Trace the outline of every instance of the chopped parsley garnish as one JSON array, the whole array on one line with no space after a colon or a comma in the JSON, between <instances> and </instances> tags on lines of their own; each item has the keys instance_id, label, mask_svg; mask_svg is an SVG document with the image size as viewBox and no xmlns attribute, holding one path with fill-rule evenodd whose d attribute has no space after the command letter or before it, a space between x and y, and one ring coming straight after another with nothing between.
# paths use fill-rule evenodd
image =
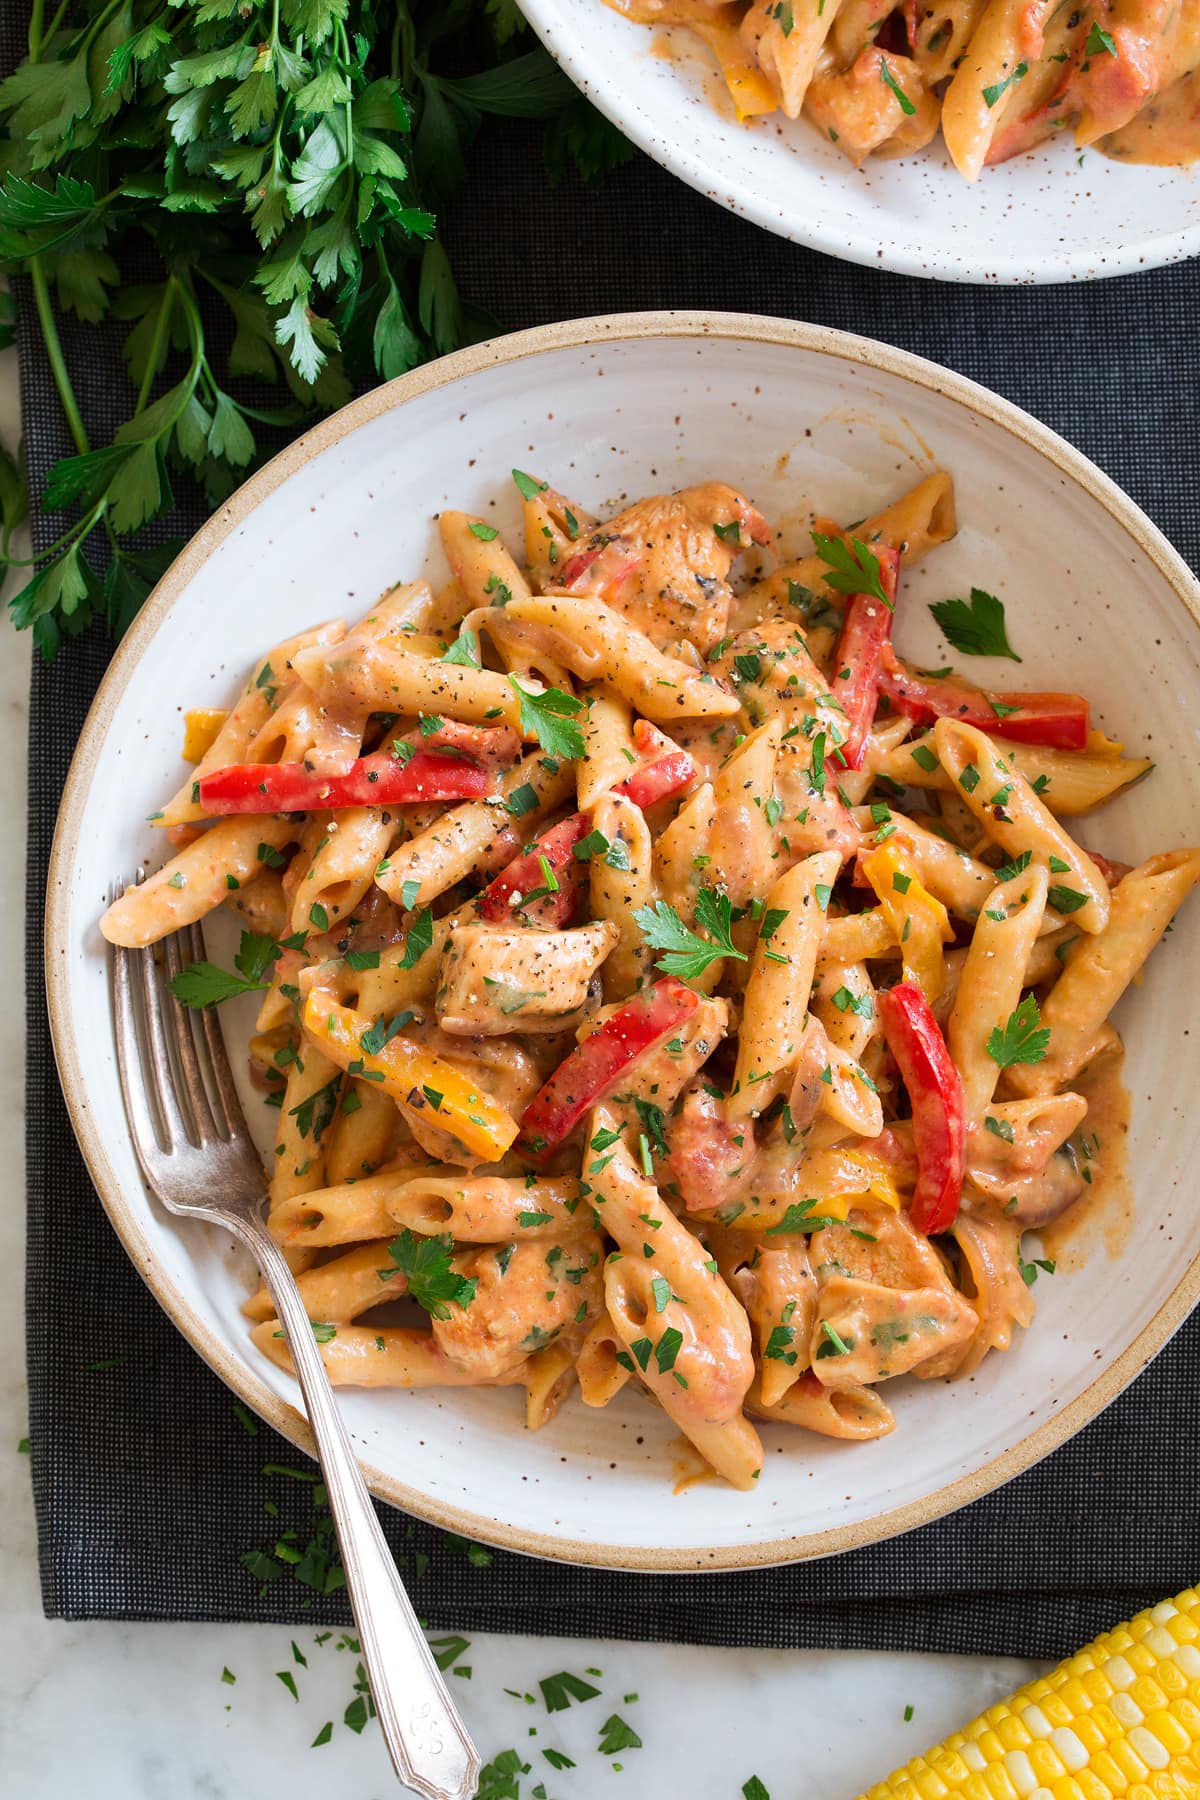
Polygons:
<instances>
[{"instance_id":1,"label":"chopped parsley garnish","mask_svg":"<svg viewBox=\"0 0 1200 1800\"><path fill-rule=\"evenodd\" d=\"M832 996L832 1003L843 1013L849 1011L866 1020L873 1019L873 1003L869 992L856 996L843 984Z\"/></svg>"},{"instance_id":2,"label":"chopped parsley garnish","mask_svg":"<svg viewBox=\"0 0 1200 1800\"><path fill-rule=\"evenodd\" d=\"M1025 1285L1030 1286L1036 1281L1039 1269L1052 1276L1056 1271L1056 1263L1053 1259L1036 1258L1027 1264L1018 1251L1018 1268Z\"/></svg>"},{"instance_id":3,"label":"chopped parsley garnish","mask_svg":"<svg viewBox=\"0 0 1200 1800\"><path fill-rule=\"evenodd\" d=\"M539 481L525 472L514 468L511 472L513 480L522 498L527 501L531 501L540 493L546 491L547 483Z\"/></svg>"},{"instance_id":4,"label":"chopped parsley garnish","mask_svg":"<svg viewBox=\"0 0 1200 1800\"><path fill-rule=\"evenodd\" d=\"M484 976L484 984L497 1004L502 1015L510 1016L521 1011L533 1001L546 999L546 992L542 990L521 990L501 980Z\"/></svg>"},{"instance_id":5,"label":"chopped parsley garnish","mask_svg":"<svg viewBox=\"0 0 1200 1800\"><path fill-rule=\"evenodd\" d=\"M368 1029L361 1034L360 1047L366 1055L378 1056L386 1046L413 1018L412 1011L401 1011L389 1021L381 1014Z\"/></svg>"},{"instance_id":6,"label":"chopped parsley garnish","mask_svg":"<svg viewBox=\"0 0 1200 1800\"><path fill-rule=\"evenodd\" d=\"M583 1702L599 1696L600 1690L581 1678L568 1672L562 1672L540 1679L538 1683L547 1712L567 1711L573 1701Z\"/></svg>"},{"instance_id":7,"label":"chopped parsley garnish","mask_svg":"<svg viewBox=\"0 0 1200 1800\"><path fill-rule=\"evenodd\" d=\"M732 906L729 897L709 888L702 888L696 893L696 920L709 934L709 939L703 938L685 926L674 908L660 900L649 907L638 908L633 916L648 945L666 953L658 958L655 966L685 982L694 981L706 971L712 962L726 955L745 962L746 954L735 947L731 937Z\"/></svg>"},{"instance_id":8,"label":"chopped parsley garnish","mask_svg":"<svg viewBox=\"0 0 1200 1800\"><path fill-rule=\"evenodd\" d=\"M713 530L720 540L735 547L741 546L740 524L735 520L727 524L714 523Z\"/></svg>"},{"instance_id":9,"label":"chopped parsley garnish","mask_svg":"<svg viewBox=\"0 0 1200 1800\"><path fill-rule=\"evenodd\" d=\"M1057 911L1064 914L1070 914L1080 909L1088 903L1088 896L1070 887L1056 884L1049 887L1047 894L1047 903Z\"/></svg>"},{"instance_id":10,"label":"chopped parsley garnish","mask_svg":"<svg viewBox=\"0 0 1200 1800\"><path fill-rule=\"evenodd\" d=\"M478 640L476 633L469 629L465 629L456 637L439 660L444 664L461 665L477 669L481 668Z\"/></svg>"},{"instance_id":11,"label":"chopped parsley garnish","mask_svg":"<svg viewBox=\"0 0 1200 1800\"><path fill-rule=\"evenodd\" d=\"M840 1222L832 1217L814 1215L812 1210L818 1203L816 1197L810 1197L801 1202L788 1204L782 1219L775 1225L769 1228L764 1235L810 1233Z\"/></svg>"},{"instance_id":12,"label":"chopped parsley garnish","mask_svg":"<svg viewBox=\"0 0 1200 1800\"><path fill-rule=\"evenodd\" d=\"M1044 1059L1050 1040L1050 1028L1040 1027L1040 1010L1035 996L1029 992L1012 1013L1003 1028L994 1028L987 1039L986 1047L988 1055L1003 1069L1020 1063L1037 1063Z\"/></svg>"},{"instance_id":13,"label":"chopped parsley garnish","mask_svg":"<svg viewBox=\"0 0 1200 1800\"><path fill-rule=\"evenodd\" d=\"M935 773L939 766L938 760L935 754L923 743L912 747L910 754L913 761L921 768L928 773Z\"/></svg>"},{"instance_id":14,"label":"chopped parsley garnish","mask_svg":"<svg viewBox=\"0 0 1200 1800\"><path fill-rule=\"evenodd\" d=\"M980 773L977 767L969 761L964 767L959 777L959 782L962 788L968 793L972 793L977 789L980 779Z\"/></svg>"},{"instance_id":15,"label":"chopped parsley garnish","mask_svg":"<svg viewBox=\"0 0 1200 1800\"><path fill-rule=\"evenodd\" d=\"M782 1361L789 1366L794 1366L798 1360L798 1352L789 1348L795 1338L795 1329L784 1324L773 1328L763 1352L763 1358Z\"/></svg>"},{"instance_id":16,"label":"chopped parsley garnish","mask_svg":"<svg viewBox=\"0 0 1200 1800\"><path fill-rule=\"evenodd\" d=\"M351 951L347 953L345 960L349 968L357 971L378 969L380 965L380 953L377 949L367 951Z\"/></svg>"},{"instance_id":17,"label":"chopped parsley garnish","mask_svg":"<svg viewBox=\"0 0 1200 1800\"><path fill-rule=\"evenodd\" d=\"M381 1280L386 1281L401 1273L405 1278L407 1294L438 1320L451 1318L450 1303L465 1309L475 1297L477 1279L463 1277L451 1265L454 1243L451 1235L419 1236L406 1228L388 1243L388 1254L394 1266L377 1271Z\"/></svg>"},{"instance_id":18,"label":"chopped parsley garnish","mask_svg":"<svg viewBox=\"0 0 1200 1800\"><path fill-rule=\"evenodd\" d=\"M403 969L412 969L431 946L433 939L433 917L431 907L425 907L418 914L406 936L404 954L398 966Z\"/></svg>"},{"instance_id":19,"label":"chopped parsley garnish","mask_svg":"<svg viewBox=\"0 0 1200 1800\"><path fill-rule=\"evenodd\" d=\"M1012 648L1007 636L1004 604L996 596L972 586L970 601L953 598L931 604L929 610L950 644L963 655L1004 657L1018 662L1022 660Z\"/></svg>"},{"instance_id":20,"label":"chopped parsley garnish","mask_svg":"<svg viewBox=\"0 0 1200 1800\"><path fill-rule=\"evenodd\" d=\"M821 1320L821 1328L827 1341L820 1345L816 1353L818 1359L834 1355L848 1355L854 1346L854 1339L843 1339L829 1321Z\"/></svg>"},{"instance_id":21,"label":"chopped parsley garnish","mask_svg":"<svg viewBox=\"0 0 1200 1800\"><path fill-rule=\"evenodd\" d=\"M330 1081L300 1102L297 1106L289 1110L288 1116L296 1119L298 1132L303 1138L312 1135L315 1144L319 1145L325 1131L332 1122L335 1114L342 1077L340 1071Z\"/></svg>"},{"instance_id":22,"label":"chopped parsley garnish","mask_svg":"<svg viewBox=\"0 0 1200 1800\"><path fill-rule=\"evenodd\" d=\"M1009 1121L999 1119L991 1115L986 1115L984 1121L985 1129L990 1133L997 1136L1010 1145L1014 1143L1015 1139L1014 1127Z\"/></svg>"},{"instance_id":23,"label":"chopped parsley garnish","mask_svg":"<svg viewBox=\"0 0 1200 1800\"><path fill-rule=\"evenodd\" d=\"M911 101L892 73L885 58L880 63L881 81L889 88L896 98L904 115L910 116L916 113L915 104Z\"/></svg>"},{"instance_id":24,"label":"chopped parsley garnish","mask_svg":"<svg viewBox=\"0 0 1200 1800\"><path fill-rule=\"evenodd\" d=\"M600 1730L600 1742L597 1749L601 1755L610 1756L625 1750L643 1747L643 1741L630 1725L614 1712L604 1723Z\"/></svg>"},{"instance_id":25,"label":"chopped parsley garnish","mask_svg":"<svg viewBox=\"0 0 1200 1800\"><path fill-rule=\"evenodd\" d=\"M992 109L1012 84L1023 79L1028 72L1028 65L1024 60L1017 64L1013 73L1001 81L982 89L982 95L988 108Z\"/></svg>"},{"instance_id":26,"label":"chopped parsley garnish","mask_svg":"<svg viewBox=\"0 0 1200 1800\"><path fill-rule=\"evenodd\" d=\"M579 759L584 753L583 733L572 717L583 710L583 701L556 688L540 691L526 689L515 676L510 675L507 680L520 700L520 724L522 732L526 737L534 736L546 755L564 760Z\"/></svg>"},{"instance_id":27,"label":"chopped parsley garnish","mask_svg":"<svg viewBox=\"0 0 1200 1800\"><path fill-rule=\"evenodd\" d=\"M503 802L505 810L515 817L525 816L535 810L538 804L537 794L532 785L527 782L517 787Z\"/></svg>"},{"instance_id":28,"label":"chopped parsley garnish","mask_svg":"<svg viewBox=\"0 0 1200 1800\"><path fill-rule=\"evenodd\" d=\"M572 855L577 861L586 862L597 856L603 856L610 848L609 840L599 830L593 829L573 847Z\"/></svg>"},{"instance_id":29,"label":"chopped parsley garnish","mask_svg":"<svg viewBox=\"0 0 1200 1800\"><path fill-rule=\"evenodd\" d=\"M1028 868L1032 860L1032 851L1026 850L998 867L995 872L995 879L998 884L1014 879Z\"/></svg>"},{"instance_id":30,"label":"chopped parsley garnish","mask_svg":"<svg viewBox=\"0 0 1200 1800\"><path fill-rule=\"evenodd\" d=\"M1085 46L1086 53L1090 56L1105 53L1115 58L1118 52L1113 37L1101 27L1097 21L1093 21L1091 25Z\"/></svg>"},{"instance_id":31,"label":"chopped parsley garnish","mask_svg":"<svg viewBox=\"0 0 1200 1800\"><path fill-rule=\"evenodd\" d=\"M469 531L477 539L482 542L492 542L499 536L498 529L478 521L472 521L469 525Z\"/></svg>"}]
</instances>

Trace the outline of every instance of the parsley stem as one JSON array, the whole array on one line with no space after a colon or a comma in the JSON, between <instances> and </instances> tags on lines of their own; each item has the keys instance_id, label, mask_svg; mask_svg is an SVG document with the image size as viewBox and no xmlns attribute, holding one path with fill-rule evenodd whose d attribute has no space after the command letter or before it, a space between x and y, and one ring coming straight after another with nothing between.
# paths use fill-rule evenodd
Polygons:
<instances>
[{"instance_id":1,"label":"parsley stem","mask_svg":"<svg viewBox=\"0 0 1200 1800\"><path fill-rule=\"evenodd\" d=\"M29 260L29 268L43 340L60 400L72 438L79 454L88 454L90 446L64 357L50 297L48 281L42 257L34 254Z\"/></svg>"},{"instance_id":2,"label":"parsley stem","mask_svg":"<svg viewBox=\"0 0 1200 1800\"><path fill-rule=\"evenodd\" d=\"M28 48L30 62L37 62L40 58L43 40L43 32L44 0L33 0L28 31Z\"/></svg>"},{"instance_id":3,"label":"parsley stem","mask_svg":"<svg viewBox=\"0 0 1200 1800\"><path fill-rule=\"evenodd\" d=\"M147 358L145 371L140 385L135 408L135 416L143 411L147 403L158 369L174 305L175 294L178 286L177 277L171 273L166 283Z\"/></svg>"}]
</instances>

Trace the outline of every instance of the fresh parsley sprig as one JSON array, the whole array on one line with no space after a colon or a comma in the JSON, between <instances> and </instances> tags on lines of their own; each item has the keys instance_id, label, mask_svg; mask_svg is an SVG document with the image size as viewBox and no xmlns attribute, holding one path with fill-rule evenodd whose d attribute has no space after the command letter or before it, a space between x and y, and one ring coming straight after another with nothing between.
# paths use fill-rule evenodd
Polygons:
<instances>
[{"instance_id":1,"label":"fresh parsley sprig","mask_svg":"<svg viewBox=\"0 0 1200 1800\"><path fill-rule=\"evenodd\" d=\"M879 561L866 545L852 535L847 539L831 537L812 531L812 540L818 555L827 566L824 580L828 586L845 595L863 594L879 599L890 611L894 609L883 588Z\"/></svg>"},{"instance_id":2,"label":"fresh parsley sprig","mask_svg":"<svg viewBox=\"0 0 1200 1800\"><path fill-rule=\"evenodd\" d=\"M34 562L11 611L46 656L99 615L120 635L178 547L143 547L137 534L173 505L172 482L183 475L218 505L274 443L262 442L262 428L289 428L482 332L490 323L460 298L434 210L469 179L468 153L485 115L542 118L552 178L570 161L592 179L629 154L623 139L593 111L543 50L531 47L513 0L396 0L143 0L74 0L67 6L33 9L27 58L0 88L0 264L25 276L75 452L53 472L44 505L63 514L59 536ZM90 441L57 327L65 311L92 326L111 316L128 326L124 349L131 381L127 416L108 442ZM157 264L148 280L122 284L122 259L130 248ZM243 377L276 392L247 397Z\"/></svg>"},{"instance_id":3,"label":"fresh parsley sprig","mask_svg":"<svg viewBox=\"0 0 1200 1800\"><path fill-rule=\"evenodd\" d=\"M452 1266L454 1243L451 1235L419 1236L407 1228L388 1243L388 1254L393 1266L378 1270L380 1280L386 1282L400 1273L406 1278L406 1293L438 1320L450 1319L450 1304L466 1309L475 1297L477 1279L462 1277Z\"/></svg>"},{"instance_id":4,"label":"fresh parsley sprig","mask_svg":"<svg viewBox=\"0 0 1200 1800\"><path fill-rule=\"evenodd\" d=\"M713 961L727 956L744 961L748 958L731 940L732 906L729 897L709 888L701 888L697 894L695 910L697 921L709 935L703 938L685 926L676 910L662 900L636 910L633 916L648 946L666 952L656 960L656 967L686 982L693 982L703 975Z\"/></svg>"},{"instance_id":5,"label":"fresh parsley sprig","mask_svg":"<svg viewBox=\"0 0 1200 1800\"><path fill-rule=\"evenodd\" d=\"M949 643L963 655L1005 657L1019 663L1022 659L1012 648L1008 639L1004 604L996 596L972 586L969 603L958 597L931 603L929 609Z\"/></svg>"},{"instance_id":6,"label":"fresh parsley sprig","mask_svg":"<svg viewBox=\"0 0 1200 1800\"><path fill-rule=\"evenodd\" d=\"M172 979L170 986L175 997L187 1008L196 1009L217 1004L239 995L264 990L268 985L269 971L282 952L280 944L270 936L247 931L242 932L239 948L234 958L236 973L225 970L209 961L191 963Z\"/></svg>"},{"instance_id":7,"label":"fresh parsley sprig","mask_svg":"<svg viewBox=\"0 0 1200 1800\"><path fill-rule=\"evenodd\" d=\"M1035 995L1031 992L1024 997L1003 1026L994 1028L986 1041L987 1054L1003 1069L1021 1063L1037 1063L1044 1059L1050 1042L1051 1030L1040 1025L1040 1010Z\"/></svg>"},{"instance_id":8,"label":"fresh parsley sprig","mask_svg":"<svg viewBox=\"0 0 1200 1800\"><path fill-rule=\"evenodd\" d=\"M562 760L576 760L584 755L584 741L581 729L575 718L583 709L583 701L554 687L542 691L527 689L514 675L507 678L520 701L520 727L525 737L535 737L545 755Z\"/></svg>"}]
</instances>

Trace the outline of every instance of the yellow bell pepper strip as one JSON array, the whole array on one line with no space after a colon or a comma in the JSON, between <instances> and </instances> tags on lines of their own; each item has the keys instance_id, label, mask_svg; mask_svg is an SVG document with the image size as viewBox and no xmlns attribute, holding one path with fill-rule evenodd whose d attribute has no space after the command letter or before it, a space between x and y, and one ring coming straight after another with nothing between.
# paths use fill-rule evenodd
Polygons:
<instances>
[{"instance_id":1,"label":"yellow bell pepper strip","mask_svg":"<svg viewBox=\"0 0 1200 1800\"><path fill-rule=\"evenodd\" d=\"M946 981L943 945L953 940L953 931L945 906L930 894L893 844L883 844L860 858L860 869L877 895L901 948L904 981L916 983L931 1005L940 997Z\"/></svg>"},{"instance_id":2,"label":"yellow bell pepper strip","mask_svg":"<svg viewBox=\"0 0 1200 1800\"><path fill-rule=\"evenodd\" d=\"M194 764L199 763L211 747L228 716L227 710L212 708L196 708L187 710L184 714L184 737L181 755L184 761Z\"/></svg>"},{"instance_id":3,"label":"yellow bell pepper strip","mask_svg":"<svg viewBox=\"0 0 1200 1800\"><path fill-rule=\"evenodd\" d=\"M304 1011L304 1028L327 1056L352 1075L378 1083L407 1118L438 1129L457 1140L467 1152L485 1163L500 1160L517 1136L518 1124L502 1107L453 1065L402 1035L388 1035L394 1028L329 999L327 995L315 991L309 994Z\"/></svg>"}]
</instances>

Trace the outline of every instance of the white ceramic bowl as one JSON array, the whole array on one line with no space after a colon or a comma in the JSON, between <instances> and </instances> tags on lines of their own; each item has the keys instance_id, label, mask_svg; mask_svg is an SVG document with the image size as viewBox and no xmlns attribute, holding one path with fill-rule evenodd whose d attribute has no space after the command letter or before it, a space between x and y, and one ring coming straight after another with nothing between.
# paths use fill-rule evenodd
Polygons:
<instances>
[{"instance_id":1,"label":"white ceramic bowl","mask_svg":"<svg viewBox=\"0 0 1200 1800\"><path fill-rule=\"evenodd\" d=\"M362 398L280 455L212 519L169 572L121 645L90 716L69 778L50 874L46 971L56 1048L74 1124L102 1199L135 1264L181 1330L242 1399L300 1444L307 1442L291 1381L252 1350L239 1310L249 1274L220 1233L163 1216L145 1193L128 1140L114 1059L105 952L96 924L112 876L159 852L145 820L179 779L180 707L228 701L254 655L281 636L330 614L355 614L391 581L439 564L433 515L447 503L483 511L515 530L519 508L507 474L513 464L542 472L590 507L716 474L738 485L798 537L813 507L844 518L862 517L939 462L957 476L960 536L905 581L898 637L919 664L944 654L923 602L981 585L1004 596L1026 685L1076 685L1093 697L1101 726L1156 756L1161 770L1083 834L1127 861L1198 836L1200 797L1194 721L1200 712L1200 590L1159 533L1097 470L1042 426L968 382L901 352L830 331L753 317L653 314L600 319L521 334L459 353ZM989 1358L973 1381L892 1384L898 1429L882 1441L851 1447L769 1426L762 1487L750 1496L710 1483L673 1496L670 1423L629 1392L600 1414L573 1402L538 1436L525 1435L515 1392L342 1393L344 1414L375 1491L418 1514L483 1539L563 1559L641 1568L712 1569L823 1554L891 1534L964 1503L1044 1455L1109 1401L1171 1334L1200 1292L1200 1212L1188 1197L1197 1164L1195 997L1185 979L1200 914L1185 919L1118 1017L1128 1039L1139 1230L1128 1255L1097 1250L1083 1272L1038 1282L1039 1317L1010 1353ZM238 1051L250 1018L227 1006L223 1021Z\"/></svg>"},{"instance_id":2,"label":"white ceramic bowl","mask_svg":"<svg viewBox=\"0 0 1200 1800\"><path fill-rule=\"evenodd\" d=\"M871 159L860 171L806 123L777 115L739 125L710 53L697 37L681 28L657 31L630 21L597 0L520 0L529 22L576 85L640 148L693 187L771 231L841 258L898 272L955 281L1010 284L1092 279L1170 263L1200 252L1200 165L1186 169L1123 166L1061 140L987 171L977 183L964 182L940 143L901 161Z\"/></svg>"}]
</instances>

